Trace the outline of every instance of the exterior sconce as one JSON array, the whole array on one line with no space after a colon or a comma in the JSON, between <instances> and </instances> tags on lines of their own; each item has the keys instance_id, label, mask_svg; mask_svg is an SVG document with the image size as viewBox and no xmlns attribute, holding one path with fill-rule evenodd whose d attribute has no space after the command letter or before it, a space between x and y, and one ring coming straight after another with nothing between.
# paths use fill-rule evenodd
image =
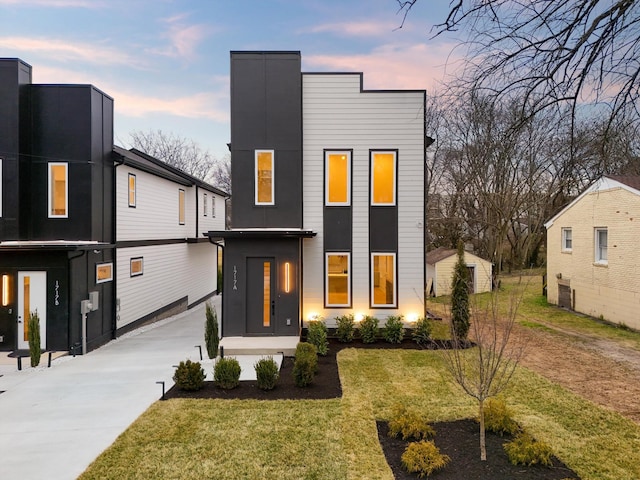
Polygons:
<instances>
[{"instance_id":1,"label":"exterior sconce","mask_svg":"<svg viewBox=\"0 0 640 480\"><path fill-rule=\"evenodd\" d=\"M9 275L3 273L2 278L2 306L8 306L10 302L10 280Z\"/></svg>"},{"instance_id":2,"label":"exterior sconce","mask_svg":"<svg viewBox=\"0 0 640 480\"><path fill-rule=\"evenodd\" d=\"M286 293L290 293L290 281L291 277L290 272L290 262L286 262L285 265L285 291Z\"/></svg>"},{"instance_id":3,"label":"exterior sconce","mask_svg":"<svg viewBox=\"0 0 640 480\"><path fill-rule=\"evenodd\" d=\"M407 321L411 323L414 323L418 320L419 316L418 314L414 313L408 313L406 317Z\"/></svg>"}]
</instances>

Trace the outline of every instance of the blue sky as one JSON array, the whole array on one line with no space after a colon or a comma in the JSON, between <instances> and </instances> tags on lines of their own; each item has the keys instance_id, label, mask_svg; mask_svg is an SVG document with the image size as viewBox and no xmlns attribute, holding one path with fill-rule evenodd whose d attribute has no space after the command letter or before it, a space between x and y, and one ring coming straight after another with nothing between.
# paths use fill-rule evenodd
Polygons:
<instances>
[{"instance_id":1,"label":"blue sky","mask_svg":"<svg viewBox=\"0 0 640 480\"><path fill-rule=\"evenodd\" d=\"M301 50L303 71L355 71L364 73L364 87L368 89L425 89L432 93L456 65L457 39L453 35L431 39L430 27L445 18L449 0L423 0L417 3L402 29L397 29L403 19L394 0L0 0L0 57L18 57L33 66L33 83L70 83L93 84L115 99L115 142L128 148L130 131L156 129L191 139L219 158L224 155L229 137L229 51L234 50Z\"/></svg>"}]
</instances>

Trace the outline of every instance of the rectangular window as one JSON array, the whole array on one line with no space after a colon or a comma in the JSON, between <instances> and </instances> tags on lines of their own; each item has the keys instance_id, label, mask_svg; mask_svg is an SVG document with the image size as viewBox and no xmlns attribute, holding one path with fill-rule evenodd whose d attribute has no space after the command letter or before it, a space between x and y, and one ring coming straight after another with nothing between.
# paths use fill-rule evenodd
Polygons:
<instances>
[{"instance_id":1,"label":"rectangular window","mask_svg":"<svg viewBox=\"0 0 640 480\"><path fill-rule=\"evenodd\" d=\"M608 255L607 251L608 243L608 232L607 228L595 228L595 263L606 264L608 263Z\"/></svg>"},{"instance_id":2,"label":"rectangular window","mask_svg":"<svg viewBox=\"0 0 640 480\"><path fill-rule=\"evenodd\" d=\"M346 252L326 253L326 263L325 268L326 272L325 287L325 302L327 307L349 307L351 303L350 259L350 253Z\"/></svg>"},{"instance_id":3,"label":"rectangular window","mask_svg":"<svg viewBox=\"0 0 640 480\"><path fill-rule=\"evenodd\" d=\"M347 151L339 152L325 152L325 205L330 206L346 206L350 205L351 181L350 177L351 173L351 152Z\"/></svg>"},{"instance_id":4,"label":"rectangular window","mask_svg":"<svg viewBox=\"0 0 640 480\"><path fill-rule=\"evenodd\" d=\"M179 224L184 226L185 222L185 190L181 189L179 189Z\"/></svg>"},{"instance_id":5,"label":"rectangular window","mask_svg":"<svg viewBox=\"0 0 640 480\"><path fill-rule=\"evenodd\" d=\"M203 213L205 217L207 216L208 202L207 193L203 194Z\"/></svg>"},{"instance_id":6,"label":"rectangular window","mask_svg":"<svg viewBox=\"0 0 640 480\"><path fill-rule=\"evenodd\" d=\"M136 175L129 173L128 176L128 207L136 207Z\"/></svg>"},{"instance_id":7,"label":"rectangular window","mask_svg":"<svg viewBox=\"0 0 640 480\"><path fill-rule=\"evenodd\" d=\"M68 218L68 164L64 163L50 162L48 166L49 202L48 206L49 218Z\"/></svg>"},{"instance_id":8,"label":"rectangular window","mask_svg":"<svg viewBox=\"0 0 640 480\"><path fill-rule=\"evenodd\" d=\"M102 283L112 281L113 277L113 265L111 262L109 263L96 264L96 283Z\"/></svg>"},{"instance_id":9,"label":"rectangular window","mask_svg":"<svg viewBox=\"0 0 640 480\"><path fill-rule=\"evenodd\" d=\"M384 206L394 206L396 203L396 152L390 151L378 151L371 153L371 205Z\"/></svg>"},{"instance_id":10,"label":"rectangular window","mask_svg":"<svg viewBox=\"0 0 640 480\"><path fill-rule=\"evenodd\" d=\"M143 257L136 257L130 259L130 277L133 277L143 275Z\"/></svg>"},{"instance_id":11,"label":"rectangular window","mask_svg":"<svg viewBox=\"0 0 640 480\"><path fill-rule=\"evenodd\" d=\"M274 150L256 150L255 155L255 205L274 205Z\"/></svg>"},{"instance_id":12,"label":"rectangular window","mask_svg":"<svg viewBox=\"0 0 640 480\"><path fill-rule=\"evenodd\" d=\"M212 195L211 200L211 217L214 218L215 218L216 214L215 203L215 197L216 196Z\"/></svg>"},{"instance_id":13,"label":"rectangular window","mask_svg":"<svg viewBox=\"0 0 640 480\"><path fill-rule=\"evenodd\" d=\"M396 253L371 253L371 303L372 307L397 307L396 279Z\"/></svg>"},{"instance_id":14,"label":"rectangular window","mask_svg":"<svg viewBox=\"0 0 640 480\"><path fill-rule=\"evenodd\" d=\"M562 251L568 252L572 251L572 229L570 228L562 228Z\"/></svg>"}]
</instances>

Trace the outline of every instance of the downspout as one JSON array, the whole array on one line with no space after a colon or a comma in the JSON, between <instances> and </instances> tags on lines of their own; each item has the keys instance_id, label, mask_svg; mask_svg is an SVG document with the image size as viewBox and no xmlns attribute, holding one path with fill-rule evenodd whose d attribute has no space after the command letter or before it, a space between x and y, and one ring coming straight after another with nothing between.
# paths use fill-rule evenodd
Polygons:
<instances>
[{"instance_id":1,"label":"downspout","mask_svg":"<svg viewBox=\"0 0 640 480\"><path fill-rule=\"evenodd\" d=\"M196 196L195 205L195 236L196 240L198 238L199 226L199 196L198 185L195 185L195 198Z\"/></svg>"},{"instance_id":2,"label":"downspout","mask_svg":"<svg viewBox=\"0 0 640 480\"><path fill-rule=\"evenodd\" d=\"M72 260L80 258L86 254L86 250L80 250L79 255L71 256L71 252L67 253L68 259L67 283L69 291L69 298L68 307L70 311L73 303L72 300L72 291L71 287L72 275ZM68 337L70 342L72 341L71 336L72 338L71 324L69 320L68 325ZM69 347L69 351L75 355L76 351L75 352L76 346L72 343ZM80 345L82 342L82 338L80 338Z\"/></svg>"},{"instance_id":3,"label":"downspout","mask_svg":"<svg viewBox=\"0 0 640 480\"><path fill-rule=\"evenodd\" d=\"M223 306L225 302L221 301L220 306L221 311L220 312L220 320L219 324L220 338L221 340L223 336L223 312L224 308ZM225 260L224 249L224 245L218 242L214 241L211 237L207 236L210 243L215 245L222 250L223 254L222 256L223 260L223 266ZM222 268L222 281L224 285L224 268ZM218 252L216 249L216 267L217 265ZM216 270L216 279L217 277L217 268ZM219 290L219 285L218 288Z\"/></svg>"},{"instance_id":4,"label":"downspout","mask_svg":"<svg viewBox=\"0 0 640 480\"><path fill-rule=\"evenodd\" d=\"M115 245L114 250L114 259L113 263L114 275L114 282L112 292L112 317L111 321L112 327L111 335L113 340L117 338L117 323L119 315L119 306L117 298L117 291L118 287L117 278L117 258L118 254L117 241L117 197L116 193L117 189L117 167L124 164L124 157L118 156L119 158L114 161L113 176L112 216L112 243ZM127 190L129 187L127 183Z\"/></svg>"}]
</instances>

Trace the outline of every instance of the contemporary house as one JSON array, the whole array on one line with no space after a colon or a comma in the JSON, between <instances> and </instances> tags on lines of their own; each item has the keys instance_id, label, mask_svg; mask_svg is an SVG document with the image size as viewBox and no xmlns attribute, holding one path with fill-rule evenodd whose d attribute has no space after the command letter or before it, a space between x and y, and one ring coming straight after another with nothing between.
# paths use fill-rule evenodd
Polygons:
<instances>
[{"instance_id":1,"label":"contemporary house","mask_svg":"<svg viewBox=\"0 0 640 480\"><path fill-rule=\"evenodd\" d=\"M457 264L457 251L454 249L448 249L443 247L439 247L427 253L426 257L427 271L427 293L436 296L447 295L451 293L451 288L456 262ZM464 253L464 259L468 270L470 282L469 286L470 293L480 293L492 291L492 268L493 266L491 262L466 251Z\"/></svg>"},{"instance_id":2,"label":"contemporary house","mask_svg":"<svg viewBox=\"0 0 640 480\"><path fill-rule=\"evenodd\" d=\"M624 324L635 329L640 329L640 318L637 313L640 306L640 257L636 248L640 237L640 176L603 176L545 224L547 231L547 294L549 302L595 317L601 317L610 322Z\"/></svg>"},{"instance_id":3,"label":"contemporary house","mask_svg":"<svg viewBox=\"0 0 640 480\"><path fill-rule=\"evenodd\" d=\"M200 231L224 225L224 193L139 152L124 150L113 145L113 99L92 85L36 85L31 82L32 67L19 59L0 59L0 350L27 349L28 316L36 310L40 318L42 347L49 350L89 351L119 334L165 313L192 306L216 291L216 249Z\"/></svg>"},{"instance_id":4,"label":"contemporary house","mask_svg":"<svg viewBox=\"0 0 640 480\"><path fill-rule=\"evenodd\" d=\"M353 313L358 319L367 314L377 316L383 324L388 315L403 315L409 321L425 314L425 270L424 245L425 91L365 91L362 73L302 73L300 52L231 52L231 149L233 197L232 229L207 232L212 241L224 243L224 292L222 306L222 333L224 337L263 336L298 336L306 320L323 317L331 327L336 316Z\"/></svg>"}]
</instances>

